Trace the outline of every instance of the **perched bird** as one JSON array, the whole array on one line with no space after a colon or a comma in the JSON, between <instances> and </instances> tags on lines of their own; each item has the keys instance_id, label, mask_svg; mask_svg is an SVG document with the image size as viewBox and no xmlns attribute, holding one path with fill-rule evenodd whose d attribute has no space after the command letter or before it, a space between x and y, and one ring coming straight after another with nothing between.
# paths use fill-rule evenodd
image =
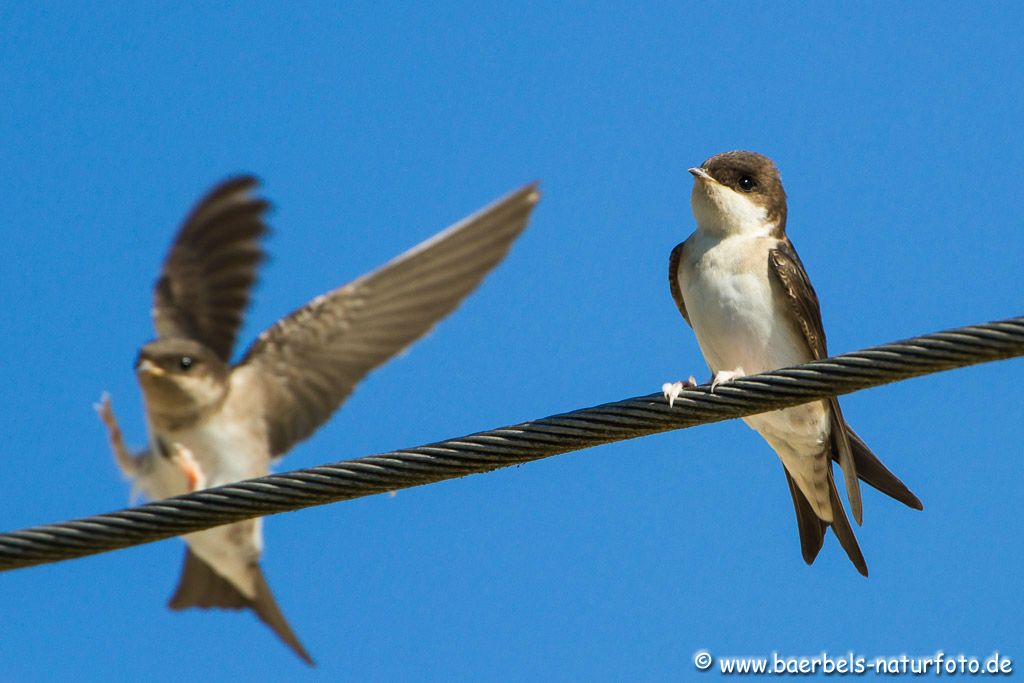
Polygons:
<instances>
[{"instance_id":1,"label":"perched bird","mask_svg":"<svg viewBox=\"0 0 1024 683\"><path fill-rule=\"evenodd\" d=\"M698 229L672 251L669 264L670 291L680 311L693 330L704 357L713 374L712 389L735 378L828 357L818 299L796 251L786 235L787 203L779 173L772 160L750 151L733 151L714 156L689 172L696 178L690 199ZM795 508L804 561L812 564L822 546L826 529L831 527L857 570L866 577L867 566L836 490L831 463L837 460L843 472L848 501L858 525L862 520L862 505L858 478L914 509L924 508L916 496L885 467L845 422L837 399L833 398L743 418L775 451L782 462ZM672 403L689 382L666 383L662 390Z\"/></svg>"},{"instance_id":2,"label":"perched bird","mask_svg":"<svg viewBox=\"0 0 1024 683\"><path fill-rule=\"evenodd\" d=\"M330 417L365 375L409 346L453 310L505 256L514 240L521 234L540 195L535 184L526 186L420 244L380 268L344 286L317 297L263 332L237 363L232 364L232 350L264 254L260 243L267 230L263 217L269 203L253 194L258 181L245 175L221 183L200 200L177 233L155 286L153 316L158 338L140 349L135 367L145 402L150 447L137 455L127 451L107 396L98 406L120 468L148 498L158 499L267 474L271 462L305 439ZM188 534L183 572L169 606L176 610L191 607L249 608L304 660L313 663L276 604L259 566L262 547L261 520L255 519Z\"/></svg>"}]
</instances>

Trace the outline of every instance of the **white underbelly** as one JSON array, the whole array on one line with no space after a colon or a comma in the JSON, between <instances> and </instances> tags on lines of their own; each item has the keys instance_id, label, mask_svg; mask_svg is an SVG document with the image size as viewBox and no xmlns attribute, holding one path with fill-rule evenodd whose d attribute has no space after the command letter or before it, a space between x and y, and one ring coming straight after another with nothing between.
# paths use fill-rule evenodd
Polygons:
<instances>
[{"instance_id":1,"label":"white underbelly","mask_svg":"<svg viewBox=\"0 0 1024 683\"><path fill-rule=\"evenodd\" d=\"M764 267L732 271L719 260L711 277L708 270L681 262L678 277L689 318L704 358L713 372L742 370L744 374L754 374L810 361L811 357L805 341L787 321L786 302L773 291L768 275L766 254ZM828 414L821 401L788 409L747 417L744 421L763 436L779 454L808 455L820 453L828 434Z\"/></svg>"},{"instance_id":2,"label":"white underbelly","mask_svg":"<svg viewBox=\"0 0 1024 683\"><path fill-rule=\"evenodd\" d=\"M765 273L740 272L736 273L716 273L713 278L701 273L696 274L689 282L681 283L689 317L705 360L714 372L743 368L747 375L803 362L809 359L804 341L796 336L792 327L785 323L785 311L780 309Z\"/></svg>"},{"instance_id":3,"label":"white underbelly","mask_svg":"<svg viewBox=\"0 0 1024 683\"><path fill-rule=\"evenodd\" d=\"M188 493L187 481L183 472L170 458L164 456L155 446L151 446L141 458L143 470L140 476L135 479L134 485L139 490L150 500L158 500Z\"/></svg>"},{"instance_id":4,"label":"white underbelly","mask_svg":"<svg viewBox=\"0 0 1024 683\"><path fill-rule=\"evenodd\" d=\"M195 428L160 435L170 448L180 445L188 450L201 472L204 487L208 488L268 474L269 460L266 443L255 435L251 427L232 420L215 419ZM235 523L185 535L184 539L196 554L250 598L255 597L255 587L252 581L251 564L258 561L262 550L261 519ZM185 478L174 460L162 456L157 458L162 474L155 483L163 497L187 492Z\"/></svg>"}]
</instances>

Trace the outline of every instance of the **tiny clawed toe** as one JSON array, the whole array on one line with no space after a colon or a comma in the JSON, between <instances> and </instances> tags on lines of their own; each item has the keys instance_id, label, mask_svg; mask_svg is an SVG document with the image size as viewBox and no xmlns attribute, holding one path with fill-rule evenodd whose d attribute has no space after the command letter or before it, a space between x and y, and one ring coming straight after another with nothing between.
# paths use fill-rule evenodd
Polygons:
<instances>
[{"instance_id":1,"label":"tiny clawed toe","mask_svg":"<svg viewBox=\"0 0 1024 683\"><path fill-rule=\"evenodd\" d=\"M685 388L691 388L697 386L696 381L692 375L685 381L679 381L671 383L667 383L663 384L662 389L664 397L668 400L670 408L674 407L674 401L677 400Z\"/></svg>"}]
</instances>

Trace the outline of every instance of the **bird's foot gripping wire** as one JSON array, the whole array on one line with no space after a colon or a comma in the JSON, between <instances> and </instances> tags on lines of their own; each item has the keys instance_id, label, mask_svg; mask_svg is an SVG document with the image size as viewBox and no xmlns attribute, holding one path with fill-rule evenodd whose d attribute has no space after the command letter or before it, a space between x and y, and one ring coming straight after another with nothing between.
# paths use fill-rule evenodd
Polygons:
<instances>
[{"instance_id":1,"label":"bird's foot gripping wire","mask_svg":"<svg viewBox=\"0 0 1024 683\"><path fill-rule=\"evenodd\" d=\"M687 380L670 383L664 383L662 387L663 395L669 402L670 408L674 406L674 402L680 395L684 389L689 388L696 387L697 383L694 376L690 375Z\"/></svg>"},{"instance_id":2,"label":"bird's foot gripping wire","mask_svg":"<svg viewBox=\"0 0 1024 683\"><path fill-rule=\"evenodd\" d=\"M711 383L711 392L713 393L716 388L719 384L731 382L733 380L744 376L747 374L742 367L739 367L734 370L728 371L718 371L714 376Z\"/></svg>"}]
</instances>

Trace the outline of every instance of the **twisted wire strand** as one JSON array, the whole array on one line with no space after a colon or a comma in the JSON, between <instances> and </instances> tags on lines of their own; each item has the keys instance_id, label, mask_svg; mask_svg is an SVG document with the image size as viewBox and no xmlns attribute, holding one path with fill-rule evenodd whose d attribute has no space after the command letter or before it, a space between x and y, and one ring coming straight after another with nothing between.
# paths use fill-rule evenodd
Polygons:
<instances>
[{"instance_id":1,"label":"twisted wire strand","mask_svg":"<svg viewBox=\"0 0 1024 683\"><path fill-rule=\"evenodd\" d=\"M713 394L708 385L685 390L671 409L660 393L637 397L421 446L252 479L100 515L0 534L0 571L70 559L149 542L246 519L366 496L488 471L611 442L745 416L955 368L1024 355L1024 316L954 329L887 344L771 372L744 377L717 387Z\"/></svg>"}]
</instances>

